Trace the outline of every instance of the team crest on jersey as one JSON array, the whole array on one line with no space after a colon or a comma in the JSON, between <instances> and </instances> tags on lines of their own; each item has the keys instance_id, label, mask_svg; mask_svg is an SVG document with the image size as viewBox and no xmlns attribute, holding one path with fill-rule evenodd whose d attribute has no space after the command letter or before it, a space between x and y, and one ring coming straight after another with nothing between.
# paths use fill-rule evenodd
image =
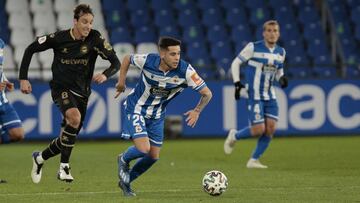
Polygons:
<instances>
[{"instance_id":1,"label":"team crest on jersey","mask_svg":"<svg viewBox=\"0 0 360 203\"><path fill-rule=\"evenodd\" d=\"M46 40L48 38L45 36L41 36L43 37L39 37L37 41L38 41L39 44L43 44Z\"/></svg>"},{"instance_id":2,"label":"team crest on jersey","mask_svg":"<svg viewBox=\"0 0 360 203\"><path fill-rule=\"evenodd\" d=\"M82 45L80 48L80 52L83 54L86 54L88 51L88 47L86 45Z\"/></svg>"},{"instance_id":3,"label":"team crest on jersey","mask_svg":"<svg viewBox=\"0 0 360 203\"><path fill-rule=\"evenodd\" d=\"M136 125L138 126L135 126L135 132L138 133L142 132L143 130L141 126L140 125Z\"/></svg>"},{"instance_id":4,"label":"team crest on jersey","mask_svg":"<svg viewBox=\"0 0 360 203\"><path fill-rule=\"evenodd\" d=\"M191 77L191 78L196 85L200 85L201 84L203 80L201 79L197 73L194 73Z\"/></svg>"},{"instance_id":5,"label":"team crest on jersey","mask_svg":"<svg viewBox=\"0 0 360 203\"><path fill-rule=\"evenodd\" d=\"M260 120L261 119L261 115L258 113L256 113L255 116L255 120Z\"/></svg>"},{"instance_id":6,"label":"team crest on jersey","mask_svg":"<svg viewBox=\"0 0 360 203\"><path fill-rule=\"evenodd\" d=\"M55 36L55 34L53 33L49 35L50 38L54 38Z\"/></svg>"},{"instance_id":7,"label":"team crest on jersey","mask_svg":"<svg viewBox=\"0 0 360 203\"><path fill-rule=\"evenodd\" d=\"M179 78L176 74L176 76L172 77L172 82L174 83L178 83L179 82Z\"/></svg>"},{"instance_id":8,"label":"team crest on jersey","mask_svg":"<svg viewBox=\"0 0 360 203\"><path fill-rule=\"evenodd\" d=\"M109 51L112 50L112 45L111 47L110 43L105 40L103 46L104 44L104 48Z\"/></svg>"}]
</instances>

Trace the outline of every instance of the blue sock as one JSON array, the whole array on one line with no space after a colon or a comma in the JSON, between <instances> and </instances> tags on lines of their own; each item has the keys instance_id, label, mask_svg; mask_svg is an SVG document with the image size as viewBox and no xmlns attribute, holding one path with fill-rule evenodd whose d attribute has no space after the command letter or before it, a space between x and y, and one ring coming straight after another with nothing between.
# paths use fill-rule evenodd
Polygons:
<instances>
[{"instance_id":1,"label":"blue sock","mask_svg":"<svg viewBox=\"0 0 360 203\"><path fill-rule=\"evenodd\" d=\"M9 135L7 133L3 132L2 132L0 136L1 137L1 141L0 144L7 144L11 142L10 139Z\"/></svg>"},{"instance_id":2,"label":"blue sock","mask_svg":"<svg viewBox=\"0 0 360 203\"><path fill-rule=\"evenodd\" d=\"M130 182L134 181L134 180L150 168L158 159L154 159L149 156L145 156L138 161L136 163L132 168L130 172Z\"/></svg>"},{"instance_id":3,"label":"blue sock","mask_svg":"<svg viewBox=\"0 0 360 203\"><path fill-rule=\"evenodd\" d=\"M259 159L260 157L265 151L268 147L271 140L271 137L267 136L265 134L261 136L258 140L257 146L256 147L253 153L252 158L255 159Z\"/></svg>"},{"instance_id":4,"label":"blue sock","mask_svg":"<svg viewBox=\"0 0 360 203\"><path fill-rule=\"evenodd\" d=\"M236 140L250 138L251 136L250 128L248 127L246 127L236 132L235 136Z\"/></svg>"},{"instance_id":5,"label":"blue sock","mask_svg":"<svg viewBox=\"0 0 360 203\"><path fill-rule=\"evenodd\" d=\"M123 154L123 158L122 156L123 161L126 161L124 162L129 163L131 161L140 157L142 157L146 155L146 153L140 151L134 146L129 147Z\"/></svg>"}]
</instances>

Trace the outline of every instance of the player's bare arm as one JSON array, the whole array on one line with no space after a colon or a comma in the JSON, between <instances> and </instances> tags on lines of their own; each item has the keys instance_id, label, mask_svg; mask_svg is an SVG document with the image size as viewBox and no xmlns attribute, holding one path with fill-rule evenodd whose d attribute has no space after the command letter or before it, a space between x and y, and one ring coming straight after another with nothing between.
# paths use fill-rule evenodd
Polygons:
<instances>
[{"instance_id":1,"label":"player's bare arm","mask_svg":"<svg viewBox=\"0 0 360 203\"><path fill-rule=\"evenodd\" d=\"M116 98L123 92L125 91L126 87L125 83L126 81L126 77L130 64L130 55L126 55L123 60L121 64L120 73L118 81L116 85L116 92L117 90L115 97Z\"/></svg>"},{"instance_id":2,"label":"player's bare arm","mask_svg":"<svg viewBox=\"0 0 360 203\"><path fill-rule=\"evenodd\" d=\"M211 91L208 87L204 87L203 89L198 92L202 95L201 96L200 101L194 109L189 111L184 114L185 115L187 116L186 121L188 126L194 127L196 124L198 119L201 112L209 102L210 101L212 97L212 93Z\"/></svg>"}]
</instances>

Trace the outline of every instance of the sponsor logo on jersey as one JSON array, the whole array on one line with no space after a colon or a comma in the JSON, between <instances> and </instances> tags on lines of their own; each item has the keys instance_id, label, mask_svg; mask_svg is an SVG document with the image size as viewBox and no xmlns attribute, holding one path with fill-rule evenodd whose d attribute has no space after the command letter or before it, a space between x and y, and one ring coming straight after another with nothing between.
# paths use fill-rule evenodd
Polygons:
<instances>
[{"instance_id":1,"label":"sponsor logo on jersey","mask_svg":"<svg viewBox=\"0 0 360 203\"><path fill-rule=\"evenodd\" d=\"M274 65L265 65L262 67L262 71L266 73L274 73L278 70L277 69Z\"/></svg>"},{"instance_id":2,"label":"sponsor logo on jersey","mask_svg":"<svg viewBox=\"0 0 360 203\"><path fill-rule=\"evenodd\" d=\"M170 95L171 91L166 89L162 87L154 87L150 89L150 93L154 96L162 97L166 97Z\"/></svg>"},{"instance_id":3,"label":"sponsor logo on jersey","mask_svg":"<svg viewBox=\"0 0 360 203\"><path fill-rule=\"evenodd\" d=\"M63 64L72 65L82 65L86 66L88 63L88 59L61 59L61 63Z\"/></svg>"}]
</instances>

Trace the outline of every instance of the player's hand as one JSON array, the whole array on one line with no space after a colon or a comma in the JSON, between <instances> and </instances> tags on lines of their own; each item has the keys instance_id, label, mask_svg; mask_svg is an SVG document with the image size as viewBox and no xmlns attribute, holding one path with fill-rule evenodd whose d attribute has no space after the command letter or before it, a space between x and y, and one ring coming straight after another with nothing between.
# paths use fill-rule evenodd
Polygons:
<instances>
[{"instance_id":1,"label":"player's hand","mask_svg":"<svg viewBox=\"0 0 360 203\"><path fill-rule=\"evenodd\" d=\"M240 93L241 89L245 87L243 84L242 85L240 81L235 83L234 82L235 90L235 99L238 100L240 99Z\"/></svg>"},{"instance_id":2,"label":"player's hand","mask_svg":"<svg viewBox=\"0 0 360 203\"><path fill-rule=\"evenodd\" d=\"M196 124L200 114L200 112L196 110L191 110L183 114L186 116L187 116L186 121L188 126L192 127L193 128Z\"/></svg>"},{"instance_id":3,"label":"player's hand","mask_svg":"<svg viewBox=\"0 0 360 203\"><path fill-rule=\"evenodd\" d=\"M27 94L28 94L32 92L32 88L30 82L27 80L20 80L20 89L22 93Z\"/></svg>"},{"instance_id":4,"label":"player's hand","mask_svg":"<svg viewBox=\"0 0 360 203\"><path fill-rule=\"evenodd\" d=\"M126 87L126 85L122 83L118 82L116 85L116 93L114 98L117 98L121 93L125 91Z\"/></svg>"},{"instance_id":5,"label":"player's hand","mask_svg":"<svg viewBox=\"0 0 360 203\"><path fill-rule=\"evenodd\" d=\"M281 87L282 88L286 88L288 85L288 80L286 76L282 76L281 78L280 76L279 83Z\"/></svg>"},{"instance_id":6,"label":"player's hand","mask_svg":"<svg viewBox=\"0 0 360 203\"><path fill-rule=\"evenodd\" d=\"M107 79L107 78L104 74L100 73L96 74L93 76L93 81L97 83L98 84L100 84L106 81Z\"/></svg>"},{"instance_id":7,"label":"player's hand","mask_svg":"<svg viewBox=\"0 0 360 203\"><path fill-rule=\"evenodd\" d=\"M6 87L6 82L1 82L0 85L0 91L3 91Z\"/></svg>"},{"instance_id":8,"label":"player's hand","mask_svg":"<svg viewBox=\"0 0 360 203\"><path fill-rule=\"evenodd\" d=\"M9 91L13 91L14 89L14 83L7 81L5 81L6 85L6 89Z\"/></svg>"}]
</instances>

